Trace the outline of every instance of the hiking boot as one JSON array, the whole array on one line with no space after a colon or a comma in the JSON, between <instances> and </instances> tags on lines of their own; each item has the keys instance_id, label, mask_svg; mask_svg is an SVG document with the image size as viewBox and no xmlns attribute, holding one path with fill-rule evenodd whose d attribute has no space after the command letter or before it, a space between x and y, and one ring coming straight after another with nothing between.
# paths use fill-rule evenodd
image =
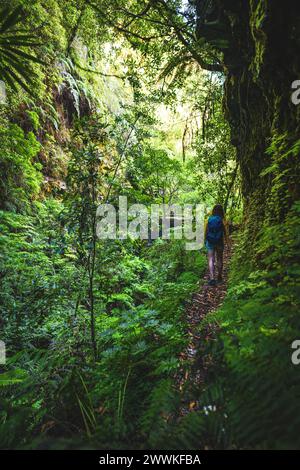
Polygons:
<instances>
[{"instance_id":1,"label":"hiking boot","mask_svg":"<svg viewBox=\"0 0 300 470\"><path fill-rule=\"evenodd\" d=\"M215 279L211 279L210 281L209 279L208 285L211 286L215 286L216 284L216 280Z\"/></svg>"}]
</instances>

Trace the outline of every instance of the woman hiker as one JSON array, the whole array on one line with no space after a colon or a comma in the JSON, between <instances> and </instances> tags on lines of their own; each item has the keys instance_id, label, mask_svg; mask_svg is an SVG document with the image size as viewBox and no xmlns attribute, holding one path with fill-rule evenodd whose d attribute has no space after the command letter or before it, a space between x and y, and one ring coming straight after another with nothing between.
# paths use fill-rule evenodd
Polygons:
<instances>
[{"instance_id":1,"label":"woman hiker","mask_svg":"<svg viewBox=\"0 0 300 470\"><path fill-rule=\"evenodd\" d=\"M223 258L224 240L228 246L229 244L229 234L228 225L225 219L224 210L222 205L218 204L214 206L211 214L206 222L204 240L205 238L205 243L208 253L208 257L209 273L210 279L208 283L210 286L214 286L218 282L222 282ZM217 269L218 275L216 281L214 275L214 271L215 257L217 262Z\"/></svg>"}]
</instances>

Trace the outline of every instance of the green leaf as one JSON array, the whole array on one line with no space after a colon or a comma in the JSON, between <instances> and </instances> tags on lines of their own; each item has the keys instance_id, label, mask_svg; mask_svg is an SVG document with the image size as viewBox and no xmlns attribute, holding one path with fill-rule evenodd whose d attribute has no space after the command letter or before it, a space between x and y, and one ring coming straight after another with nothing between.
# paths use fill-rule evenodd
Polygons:
<instances>
[{"instance_id":1,"label":"green leaf","mask_svg":"<svg viewBox=\"0 0 300 470\"><path fill-rule=\"evenodd\" d=\"M3 23L0 29L0 33L2 33L13 26L19 22L21 14L22 14L22 6L18 6L9 14L7 16L7 9L4 13L6 16L6 18Z\"/></svg>"},{"instance_id":2,"label":"green leaf","mask_svg":"<svg viewBox=\"0 0 300 470\"><path fill-rule=\"evenodd\" d=\"M8 47L12 45L15 46L35 47L43 44L36 42L34 42L26 41L18 38L18 37L10 39L6 38L1 38L0 36L0 45Z\"/></svg>"},{"instance_id":3,"label":"green leaf","mask_svg":"<svg viewBox=\"0 0 300 470\"><path fill-rule=\"evenodd\" d=\"M17 92L17 88L15 83L14 81L9 74L7 70L1 67L0 68L0 78L4 80L15 92Z\"/></svg>"},{"instance_id":4,"label":"green leaf","mask_svg":"<svg viewBox=\"0 0 300 470\"><path fill-rule=\"evenodd\" d=\"M44 62L38 58L30 54L28 54L21 50L20 49L10 48L10 50L9 51L5 49L1 49L1 54L4 54L10 56L8 57L12 57L12 53L15 56L20 56L25 58L29 60L30 61L38 63L42 65L43 65L46 63Z\"/></svg>"},{"instance_id":5,"label":"green leaf","mask_svg":"<svg viewBox=\"0 0 300 470\"><path fill-rule=\"evenodd\" d=\"M15 384L24 381L27 376L27 372L21 369L15 369L11 371L10 371L0 374L0 386L7 386Z\"/></svg>"},{"instance_id":6,"label":"green leaf","mask_svg":"<svg viewBox=\"0 0 300 470\"><path fill-rule=\"evenodd\" d=\"M29 84L33 84L33 77L34 73L33 72L26 69L23 64L19 60L12 58L12 60L9 65L13 68L25 79L26 79Z\"/></svg>"},{"instance_id":7,"label":"green leaf","mask_svg":"<svg viewBox=\"0 0 300 470\"><path fill-rule=\"evenodd\" d=\"M12 71L14 70L9 70L9 73L15 81L16 82L26 91L31 95L35 95L34 94L32 91L17 74Z\"/></svg>"}]
</instances>

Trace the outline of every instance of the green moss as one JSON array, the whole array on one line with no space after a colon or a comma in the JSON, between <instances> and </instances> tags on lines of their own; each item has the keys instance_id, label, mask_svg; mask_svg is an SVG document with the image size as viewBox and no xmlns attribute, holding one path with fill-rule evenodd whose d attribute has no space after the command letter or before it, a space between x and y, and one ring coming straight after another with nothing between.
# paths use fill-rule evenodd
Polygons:
<instances>
[{"instance_id":1,"label":"green moss","mask_svg":"<svg viewBox=\"0 0 300 470\"><path fill-rule=\"evenodd\" d=\"M250 3L250 28L252 37L254 44L254 56L250 65L250 69L256 79L259 76L261 68L264 64L267 42L267 35L264 29L264 24L267 17L267 0L252 0Z\"/></svg>"},{"instance_id":2,"label":"green moss","mask_svg":"<svg viewBox=\"0 0 300 470\"><path fill-rule=\"evenodd\" d=\"M38 114L34 111L27 110L26 113L29 118L33 128L36 132L40 127L40 123Z\"/></svg>"}]
</instances>

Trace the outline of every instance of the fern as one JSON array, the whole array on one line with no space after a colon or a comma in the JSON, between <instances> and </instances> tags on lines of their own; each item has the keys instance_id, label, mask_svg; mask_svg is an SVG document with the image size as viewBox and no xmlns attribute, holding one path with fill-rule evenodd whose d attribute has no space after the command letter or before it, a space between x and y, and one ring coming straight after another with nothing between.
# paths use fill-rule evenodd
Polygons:
<instances>
[{"instance_id":1,"label":"fern","mask_svg":"<svg viewBox=\"0 0 300 470\"><path fill-rule=\"evenodd\" d=\"M27 52L27 51L40 45L33 34L16 31L16 26L22 22L23 16L23 9L21 5L13 9L9 8L5 8L0 11L0 78L6 82L15 91L17 91L17 84L32 96L34 93L34 80L35 74L31 65L33 63L44 64L39 58Z\"/></svg>"}]
</instances>

